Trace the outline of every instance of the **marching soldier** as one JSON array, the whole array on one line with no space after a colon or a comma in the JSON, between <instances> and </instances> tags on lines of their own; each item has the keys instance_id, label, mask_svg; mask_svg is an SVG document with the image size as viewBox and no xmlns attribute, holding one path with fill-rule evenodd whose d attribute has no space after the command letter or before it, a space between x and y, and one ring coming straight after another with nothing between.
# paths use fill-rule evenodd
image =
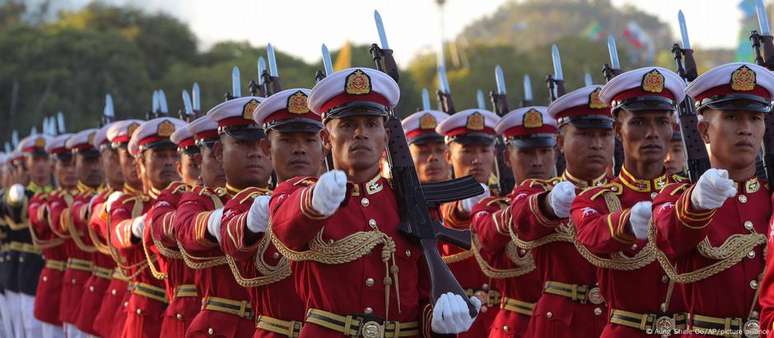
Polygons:
<instances>
[{"instance_id":1,"label":"marching soldier","mask_svg":"<svg viewBox=\"0 0 774 338\"><path fill-rule=\"evenodd\" d=\"M571 330L577 337L598 337L606 323L603 307L603 301L596 283L595 268L578 251L573 233L573 225L569 219L570 205L576 194L587 188L607 184L606 170L611 164L613 146L612 117L609 108L599 98L600 86L591 85L572 91L552 102L547 111L551 118L557 121L560 133L557 139L558 148L565 157L566 170L561 176L548 180L529 180L521 182L514 190L510 207L485 219L480 232L482 248L487 248L510 238L522 250L531 250L541 277L542 294L535 305L525 336L563 337ZM539 125L536 118L531 118L532 124Z\"/></svg>"},{"instance_id":2,"label":"marching soldier","mask_svg":"<svg viewBox=\"0 0 774 338\"><path fill-rule=\"evenodd\" d=\"M622 142L625 156L621 172L606 185L590 188L577 195L571 206L571 220L575 225L576 239L585 258L597 267L597 281L601 292L608 305L609 321L602 333L602 337L637 337L655 333L668 335L685 326L684 305L678 289L656 261L655 243L632 231L650 222L652 199L668 184L674 182L674 178L666 173L663 164L672 133L675 106L684 99L684 81L676 74L661 67L646 67L619 74L606 84L599 94L601 100L610 106L614 119L614 131Z\"/></svg>"},{"instance_id":3,"label":"marching soldier","mask_svg":"<svg viewBox=\"0 0 774 338\"><path fill-rule=\"evenodd\" d=\"M470 317L467 305L462 297L451 294L443 294L432 309L428 298L429 276L418 244L399 232L398 212L394 193L388 181L380 176L380 159L386 145L387 136L384 126L386 112L397 104L400 92L397 83L384 73L369 68L351 68L331 74L316 84L309 98L309 108L322 116L325 129L323 137L326 148L331 150L335 170L325 173L318 179L300 177L284 181L277 186L269 206L273 241L280 253L294 262L294 280L299 297L306 301L307 313L300 337L413 336L434 332L454 334L468 330L475 319ZM472 301L479 308L480 302L474 297Z\"/></svg>"},{"instance_id":4,"label":"marching soldier","mask_svg":"<svg viewBox=\"0 0 774 338\"><path fill-rule=\"evenodd\" d=\"M471 175L484 186L488 186L491 179L495 161L494 144L497 135L494 128L501 119L495 113L479 109L468 109L456 113L439 124L436 129L437 133L444 136L448 147L446 158L452 169L455 177ZM500 292L492 287L490 278L484 275L471 250L465 250L450 244L442 243L440 247L444 260L469 296L478 295L483 301L483 310L470 330L458 336L461 337L483 337L489 333L491 325L499 310ZM463 200L443 204L440 209L444 226L456 229L470 229L471 210L479 201L491 195L486 188L483 194Z\"/></svg>"},{"instance_id":5,"label":"marching soldier","mask_svg":"<svg viewBox=\"0 0 774 338\"><path fill-rule=\"evenodd\" d=\"M523 187L517 186L511 194L502 198L490 197L484 199L473 208L471 230L476 234L473 252L484 274L491 279L501 293L500 310L493 322L489 337L524 337L537 300L541 294L542 279L540 274L542 270L537 269L533 253L523 248L517 249L510 236L508 228L512 226L509 222L514 198L518 196L523 200ZM550 185L555 174L557 125L555 120L547 114L546 107L529 106L517 109L504 116L494 130L506 140L506 153L507 165L511 168L516 182L528 187ZM505 212L497 212L504 208Z\"/></svg>"},{"instance_id":6,"label":"marching soldier","mask_svg":"<svg viewBox=\"0 0 774 338\"><path fill-rule=\"evenodd\" d=\"M61 217L57 225L59 231L67 237L64 244L64 248L68 258L63 280L62 298L60 304L60 317L64 324L66 337L85 337L87 333L81 327L87 327L91 330L91 321L85 323L79 328L76 323L83 295L85 282L93 273L93 254L96 250L92 244L87 232L89 209L90 203L102 181L102 174L98 153L91 143L97 131L96 129L88 129L76 133L66 141L66 147L73 155L74 168L77 174L77 191L73 196L65 215Z\"/></svg>"},{"instance_id":7,"label":"marching soldier","mask_svg":"<svg viewBox=\"0 0 774 338\"><path fill-rule=\"evenodd\" d=\"M206 115L218 124L219 141L213 144L214 154L222 165L226 180L225 188L203 187L198 191L190 192L181 197L175 219L176 236L188 266L197 270L197 282L202 300L202 308L193 320L187 332L188 337L220 336L225 337L251 337L255 330L255 313L250 303L248 292L235 281L224 253L219 246L220 224L224 205L239 192L249 187L256 187L262 195L268 192L266 188L272 170L269 157L258 145L264 133L251 117L262 97L246 96L229 100L213 107Z\"/></svg>"},{"instance_id":8,"label":"marching soldier","mask_svg":"<svg viewBox=\"0 0 774 338\"><path fill-rule=\"evenodd\" d=\"M6 258L8 271L6 289L6 296L13 325L14 337L24 337L28 334L32 337L41 335L41 328L38 320L34 318L34 298L40 273L44 265L39 249L34 246L29 228L26 208L31 198L39 194L51 192L51 161L45 150L46 145L50 140L48 136L42 135L31 135L19 141L18 150L20 151L15 173L17 183L10 187L5 196L0 210L10 230L7 234L9 249Z\"/></svg>"},{"instance_id":9,"label":"marching soldier","mask_svg":"<svg viewBox=\"0 0 774 338\"><path fill-rule=\"evenodd\" d=\"M774 90L774 74L765 68L749 63L730 63L711 69L692 82L687 89L687 94L695 100L698 112L703 117L697 127L704 142L710 144L709 155L712 168L703 173L694 184L685 183L668 185L653 202L654 237L658 246L675 264L671 265L667 259L658 260L673 280L682 283L690 320L689 328L695 336L735 335L757 336L761 333L759 323L758 289L765 266L765 246L771 209L770 191L766 182L756 177L756 157L760 151L765 129L764 117L771 112L771 101ZM632 230L637 234L649 232L646 227ZM710 254L721 251L728 253L720 257ZM770 299L761 299L762 304L770 304ZM764 287L762 297L768 296ZM721 291L731 291L732 296ZM770 286L770 279L763 287ZM767 322L772 320L768 312ZM732 243L738 243L732 250Z\"/></svg>"},{"instance_id":10,"label":"marching soldier","mask_svg":"<svg viewBox=\"0 0 774 338\"><path fill-rule=\"evenodd\" d=\"M173 231L174 214L180 198L183 192L189 191L199 183L199 150L195 142L192 128L194 122L176 130L169 139L176 144L180 160L177 167L182 181L174 181L161 191L154 205L148 212L146 218L149 227L145 232L145 241L150 248L151 253L145 252L149 259L149 267L156 278L163 279L169 303L165 310L160 330L160 337L184 337L187 326L196 314L201 303L194 284L194 272L186 266L179 251ZM158 271L156 265L151 263L156 258L158 262Z\"/></svg>"},{"instance_id":11,"label":"marching soldier","mask_svg":"<svg viewBox=\"0 0 774 338\"><path fill-rule=\"evenodd\" d=\"M111 242L111 231L115 224L111 220L111 210L113 203L120 198L130 198L140 196L143 186L137 172L133 156L129 153L128 144L132 134L142 122L141 120L125 120L116 122L107 130L107 136L111 149L117 154L121 175L124 182L122 188L109 195L104 204L99 223L101 237L115 265L111 279L105 294L106 296L95 318L95 329L101 337L121 337L123 327L127 317L126 308L129 302L126 302L129 278L118 265L121 261L116 250Z\"/></svg>"},{"instance_id":12,"label":"marching soldier","mask_svg":"<svg viewBox=\"0 0 774 338\"><path fill-rule=\"evenodd\" d=\"M147 247L153 245L146 242L144 232L147 212L161 191L179 177L176 168L178 160L176 146L168 139L176 130L185 126L185 122L175 118L161 117L144 122L133 132L128 147L129 152L136 160L139 177L144 183L145 194L124 195L112 203L110 213L110 241L117 252L118 265L130 279L132 283L131 293L128 299L127 316L122 332L122 337L159 337L164 308L169 303L163 283L153 275L155 267L149 265L157 264L155 259L148 258Z\"/></svg>"},{"instance_id":13,"label":"marching soldier","mask_svg":"<svg viewBox=\"0 0 774 338\"><path fill-rule=\"evenodd\" d=\"M436 127L442 122L450 116L440 111L427 110L414 113L402 120L402 125L405 132L411 155L415 165L420 182L424 183L441 182L449 179L450 173L450 167L446 157L447 147L444 141L444 137L436 132Z\"/></svg>"},{"instance_id":14,"label":"marching soldier","mask_svg":"<svg viewBox=\"0 0 774 338\"><path fill-rule=\"evenodd\" d=\"M51 139L46 146L46 150L53 159L53 173L57 183L57 188L50 193L37 194L30 200L28 211L33 241L42 251L45 261L45 266L41 271L36 292L34 311L35 317L41 321L41 337L64 337L63 325L60 315L60 306L63 284L63 277L67 256L64 246L65 239L60 236L61 232L52 228L52 224L58 224L58 220L65 204L64 197L71 198L76 192L77 177L72 154L65 146L66 142L73 134L61 134Z\"/></svg>"},{"instance_id":15,"label":"marching soldier","mask_svg":"<svg viewBox=\"0 0 774 338\"><path fill-rule=\"evenodd\" d=\"M92 255L93 260L92 273L84 284L84 289L75 323L85 333L95 336L100 336L99 325L95 320L99 312L102 303L111 297L107 292L115 266L103 234L105 226L104 221L104 211L107 198L114 192L120 191L124 183L117 151L113 149L107 137L107 132L114 124L119 122L107 124L97 131L91 143L94 150L99 153L100 169L104 178L102 186L91 200L88 207L86 232L90 241L94 248Z\"/></svg>"},{"instance_id":16,"label":"marching soldier","mask_svg":"<svg viewBox=\"0 0 774 338\"><path fill-rule=\"evenodd\" d=\"M270 197L254 187L248 187L240 192L225 205L221 229L221 246L229 257L235 259L250 278L243 278L238 270L233 273L242 286L247 287L253 307L257 313L255 338L272 337L298 337L304 318L304 302L296 293L289 263L271 243L271 234L268 230L268 207ZM252 114L257 124L263 127L267 135L262 145L266 153L270 154L279 183L295 177L316 177L323 162L323 148L320 133L322 126L320 116L308 109L307 100L310 90L295 88L281 91L265 99Z\"/></svg>"}]
</instances>

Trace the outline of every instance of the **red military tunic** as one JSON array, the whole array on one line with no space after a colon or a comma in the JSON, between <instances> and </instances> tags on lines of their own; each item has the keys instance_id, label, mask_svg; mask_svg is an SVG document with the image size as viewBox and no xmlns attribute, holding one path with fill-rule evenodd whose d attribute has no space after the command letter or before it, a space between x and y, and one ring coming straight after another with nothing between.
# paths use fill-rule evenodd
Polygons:
<instances>
[{"instance_id":1,"label":"red military tunic","mask_svg":"<svg viewBox=\"0 0 774 338\"><path fill-rule=\"evenodd\" d=\"M117 252L118 266L131 280L132 286L126 309L127 316L123 328L121 336L125 338L136 337L159 337L161 323L167 300L163 282L153 276L149 267L149 263L157 264L146 256L144 247L140 239L133 238L132 229L132 222L137 217L144 217L157 195L152 196L142 195L123 195L111 205L110 218L110 242Z\"/></svg>"},{"instance_id":2,"label":"red military tunic","mask_svg":"<svg viewBox=\"0 0 774 338\"><path fill-rule=\"evenodd\" d=\"M636 328L622 324L612 312L625 311L629 323L637 321L639 327L640 317L632 318L631 314L640 315L651 315L652 320L675 314L678 324L684 324L684 307L680 290L672 284L657 261L655 244L646 240L637 240L631 232L629 221L631 207L638 202L654 199L660 189L675 181L673 177L664 175L650 180L635 179L626 169L622 168L621 173L608 184L600 187L589 188L577 196L572 205L571 218L576 227L576 239L588 252L596 257L597 280L610 312L610 321L602 332L602 337L648 337L647 328Z\"/></svg>"},{"instance_id":3,"label":"red military tunic","mask_svg":"<svg viewBox=\"0 0 774 338\"><path fill-rule=\"evenodd\" d=\"M95 250L91 243L86 230L88 220L87 216L89 204L95 191L79 182L78 193L74 197L67 214L62 216L59 223L60 230L69 236L64 245L67 256L67 267L64 273L62 295L60 306L60 316L63 322L75 324L81 304L85 282L92 274L93 269L92 254Z\"/></svg>"},{"instance_id":4,"label":"red military tunic","mask_svg":"<svg viewBox=\"0 0 774 338\"><path fill-rule=\"evenodd\" d=\"M569 219L554 219L543 213L540 204L555 185L566 180L576 185L576 194L580 194L585 188L592 187L607 183L607 178L603 176L591 182L585 182L566 174L548 181L526 180L513 191L514 200L509 209L499 216L505 221L501 231L510 238L511 232L518 238L517 245L524 249L531 249L540 277L542 294L535 305L535 309L526 336L557 337L565 337L569 331L576 337L598 337L607 322L607 313L597 286L596 269L578 251L575 244L574 226ZM572 289L581 290L573 299ZM549 284L551 288L543 290Z\"/></svg>"},{"instance_id":5,"label":"red military tunic","mask_svg":"<svg viewBox=\"0 0 774 338\"><path fill-rule=\"evenodd\" d=\"M186 266L178 249L177 242L173 232L176 209L181 195L190 188L181 182L174 182L161 192L155 203L146 216L149 225L145 228L145 239L150 249L158 260L158 265L165 276L164 281L167 294L170 298L170 303L166 309L161 327L161 337L184 337L186 330L201 307L201 299L196 291L194 276L194 271Z\"/></svg>"},{"instance_id":6,"label":"red military tunic","mask_svg":"<svg viewBox=\"0 0 774 338\"><path fill-rule=\"evenodd\" d=\"M246 239L248 230L246 226L247 216L255 197L267 194L265 189L252 187L243 190L236 194L225 206L221 229L221 246L226 254L235 260L240 267L239 278L251 285L248 289L251 303L259 318L253 338L287 337L292 332L297 333L304 319L304 303L296 292L290 266L287 259L282 256L271 242L270 233L262 233L254 243L248 243Z\"/></svg>"},{"instance_id":7,"label":"red military tunic","mask_svg":"<svg viewBox=\"0 0 774 338\"><path fill-rule=\"evenodd\" d=\"M96 251L92 253L93 263L93 273L86 281L84 285L84 291L82 296L78 313L76 317L75 325L81 330L92 335L103 335L97 328L101 324L95 320L99 312L101 306L106 297L105 293L111 280L115 264L112 258L109 254L109 250L105 242L104 238L99 231L100 223L104 223L104 205L108 197L113 191L112 189L103 189L96 195L91 200L87 214L88 216L88 223L85 231L89 239Z\"/></svg>"},{"instance_id":8,"label":"red military tunic","mask_svg":"<svg viewBox=\"0 0 774 338\"><path fill-rule=\"evenodd\" d=\"M706 211L696 209L689 200L694 187L686 183L671 185L664 189L654 201L653 216L658 247L675 261L678 273L682 274L685 300L691 315L691 325L698 333L707 328L705 315L722 320L731 319L732 327L728 328L721 325L716 329L743 330L745 321L758 319L759 306L756 291L765 266L764 248L769 229L768 224L771 213L770 192L765 182L754 177L749 180L737 183L737 195L726 200L720 208ZM707 251L714 248L728 250L730 242L744 238L749 243L735 250L732 256L724 260L707 257ZM712 273L695 273L713 264L722 264L723 260L729 263Z\"/></svg>"},{"instance_id":9,"label":"red military tunic","mask_svg":"<svg viewBox=\"0 0 774 338\"><path fill-rule=\"evenodd\" d=\"M387 320L410 324L403 331L412 330L418 334L430 332L420 321L428 317L427 294L429 287L429 277L420 245L400 232L396 199L388 180L377 176L368 182L360 184L348 184L349 195L338 210L330 217L323 217L310 206L315 178L296 178L280 183L274 191L270 206L271 230L276 237L273 241L280 251L293 261L292 267L297 292L306 303L308 311L323 311L336 316L357 315L376 320ZM308 313L300 337L342 337L341 333L323 326ZM352 244L344 249L342 243Z\"/></svg>"},{"instance_id":10,"label":"red military tunic","mask_svg":"<svg viewBox=\"0 0 774 338\"><path fill-rule=\"evenodd\" d=\"M62 281L66 258L63 246L64 239L60 237L49 225L53 218L59 215L67 206L64 196L69 196L67 192L58 189L50 193L40 192L34 195L29 201L28 212L33 243L40 248L46 263L40 274L35 299L34 312L35 318L43 322L54 325L63 324L59 318L59 307L61 296Z\"/></svg>"},{"instance_id":11,"label":"red military tunic","mask_svg":"<svg viewBox=\"0 0 774 338\"><path fill-rule=\"evenodd\" d=\"M468 296L478 295L482 298L482 305L487 307L485 311L481 311L469 331L456 335L461 338L465 337L483 337L488 335L493 322L499 311L500 291L492 289L492 279L484 275L471 250L465 250L449 243L440 243L439 248L444 260ZM467 230L471 228L471 215L461 215L457 210L460 201L443 204L440 209L444 225L450 228Z\"/></svg>"},{"instance_id":12,"label":"red military tunic","mask_svg":"<svg viewBox=\"0 0 774 338\"><path fill-rule=\"evenodd\" d=\"M254 332L254 314L250 305L248 292L236 282L228 265L226 259L215 238L208 233L207 226L208 217L214 210L222 207L236 191L221 188L213 189L198 187L192 191L184 193L179 202L175 220L175 232L183 255L187 257L189 267L196 269L196 283L203 298L201 311L194 317L187 332L187 337L205 337L209 336L226 337L251 337Z\"/></svg>"},{"instance_id":13,"label":"red military tunic","mask_svg":"<svg viewBox=\"0 0 774 338\"><path fill-rule=\"evenodd\" d=\"M542 284L531 252L523 249L517 249L507 232L497 226L504 224L505 219L501 219L503 214L506 214L513 197L512 193L504 198L491 197L481 201L473 208L472 213L471 231L475 234L474 238L481 271L492 279L493 283L501 296L498 312L493 320L491 330L487 335L492 338L499 337L523 337L533 310L534 304L540 296Z\"/></svg>"}]
</instances>

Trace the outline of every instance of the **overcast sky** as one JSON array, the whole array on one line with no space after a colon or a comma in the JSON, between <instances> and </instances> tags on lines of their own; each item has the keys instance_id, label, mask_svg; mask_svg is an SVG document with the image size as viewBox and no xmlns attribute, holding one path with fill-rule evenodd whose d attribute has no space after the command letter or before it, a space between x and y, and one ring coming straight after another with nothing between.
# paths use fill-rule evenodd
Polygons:
<instances>
[{"instance_id":1,"label":"overcast sky","mask_svg":"<svg viewBox=\"0 0 774 338\"><path fill-rule=\"evenodd\" d=\"M434 48L441 35L438 7L433 0L209 0L102 0L110 3L127 4L153 11L161 11L175 16L189 24L205 49L220 40L247 40L256 46L271 43L278 49L301 57L307 61L319 61L321 43L326 43L330 49L337 49L347 40L359 43L369 43L378 40L372 13L377 8L381 13L390 43L399 61L406 62L418 52ZM739 0L611 0L616 7L628 4L655 15L671 25L676 40L679 34L677 15L679 8L684 11L694 47L719 47L732 48L736 47L739 24L742 14L738 7ZM491 14L507 0L447 0L445 7L445 37L453 37L478 18ZM89 0L61 0L75 7L85 5Z\"/></svg>"}]
</instances>

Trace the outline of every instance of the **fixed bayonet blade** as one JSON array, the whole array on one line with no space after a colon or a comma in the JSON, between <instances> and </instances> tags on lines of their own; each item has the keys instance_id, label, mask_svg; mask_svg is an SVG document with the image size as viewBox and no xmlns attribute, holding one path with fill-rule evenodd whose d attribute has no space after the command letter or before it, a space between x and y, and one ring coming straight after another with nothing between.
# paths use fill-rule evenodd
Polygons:
<instances>
[{"instance_id":1,"label":"fixed bayonet blade","mask_svg":"<svg viewBox=\"0 0 774 338\"><path fill-rule=\"evenodd\" d=\"M443 65L439 65L438 67L439 83L440 89L443 93L448 94L450 94L450 90L448 80L446 74L445 66Z\"/></svg>"},{"instance_id":2,"label":"fixed bayonet blade","mask_svg":"<svg viewBox=\"0 0 774 338\"><path fill-rule=\"evenodd\" d=\"M377 10L374 10L374 18L379 37L381 45L380 47L383 49L389 49L389 46L384 27L381 16Z\"/></svg>"},{"instance_id":3,"label":"fixed bayonet blade","mask_svg":"<svg viewBox=\"0 0 774 338\"><path fill-rule=\"evenodd\" d=\"M258 73L259 71L258 84L261 85L264 83L263 74L266 70L266 62L265 60L261 55L258 59Z\"/></svg>"},{"instance_id":4,"label":"fixed bayonet blade","mask_svg":"<svg viewBox=\"0 0 774 338\"><path fill-rule=\"evenodd\" d=\"M681 35L682 41L682 48L685 49L691 49L691 46L687 29L687 27L684 15L681 9L678 13L678 18Z\"/></svg>"},{"instance_id":5,"label":"fixed bayonet blade","mask_svg":"<svg viewBox=\"0 0 774 338\"><path fill-rule=\"evenodd\" d=\"M157 113L159 110L159 104L158 91L156 90L154 90L152 98L152 108L151 112L153 113Z\"/></svg>"},{"instance_id":6,"label":"fixed bayonet blade","mask_svg":"<svg viewBox=\"0 0 774 338\"><path fill-rule=\"evenodd\" d=\"M241 92L240 71L237 65L232 68L232 96L235 98L241 97Z\"/></svg>"},{"instance_id":7,"label":"fixed bayonet blade","mask_svg":"<svg viewBox=\"0 0 774 338\"><path fill-rule=\"evenodd\" d=\"M269 72L270 76L274 77L278 77L278 72L276 60L275 53L273 46L270 44L268 44L267 49L267 53Z\"/></svg>"},{"instance_id":8,"label":"fixed bayonet blade","mask_svg":"<svg viewBox=\"0 0 774 338\"><path fill-rule=\"evenodd\" d=\"M533 98L530 75L526 74L523 77L524 101L531 101L534 99Z\"/></svg>"},{"instance_id":9,"label":"fixed bayonet blade","mask_svg":"<svg viewBox=\"0 0 774 338\"><path fill-rule=\"evenodd\" d=\"M322 57L322 61L326 77L331 75L333 73L333 69L331 56L327 47L324 43L321 47Z\"/></svg>"},{"instance_id":10,"label":"fixed bayonet blade","mask_svg":"<svg viewBox=\"0 0 774 338\"><path fill-rule=\"evenodd\" d=\"M584 75L584 82L585 86L590 86L593 84L593 80L592 75L588 72L587 71Z\"/></svg>"},{"instance_id":11,"label":"fixed bayonet blade","mask_svg":"<svg viewBox=\"0 0 774 338\"><path fill-rule=\"evenodd\" d=\"M620 69L620 63L619 61L617 48L616 41L613 35L609 35L608 38L608 49L611 65L610 65L613 69L618 70Z\"/></svg>"},{"instance_id":12,"label":"fixed bayonet blade","mask_svg":"<svg viewBox=\"0 0 774 338\"><path fill-rule=\"evenodd\" d=\"M12 133L11 139L13 146L14 147L16 147L18 145L19 141L19 137L18 132L17 130L13 130Z\"/></svg>"},{"instance_id":13,"label":"fixed bayonet blade","mask_svg":"<svg viewBox=\"0 0 774 338\"><path fill-rule=\"evenodd\" d=\"M767 36L771 35L767 12L766 13L765 5L762 0L755 0L755 9L761 35Z\"/></svg>"},{"instance_id":14,"label":"fixed bayonet blade","mask_svg":"<svg viewBox=\"0 0 774 338\"><path fill-rule=\"evenodd\" d=\"M184 104L185 114L189 116L194 114L193 109L193 107L190 96L187 90L183 90L181 95L182 95L183 102Z\"/></svg>"},{"instance_id":15,"label":"fixed bayonet blade","mask_svg":"<svg viewBox=\"0 0 774 338\"><path fill-rule=\"evenodd\" d=\"M57 117L58 130L59 134L67 132L66 131L65 126L65 122L63 113L61 111L59 112L58 112L56 117Z\"/></svg>"},{"instance_id":16,"label":"fixed bayonet blade","mask_svg":"<svg viewBox=\"0 0 774 338\"><path fill-rule=\"evenodd\" d=\"M561 58L557 44L553 44L551 49L554 72L554 80L560 81L563 80L563 73L561 61Z\"/></svg>"},{"instance_id":17,"label":"fixed bayonet blade","mask_svg":"<svg viewBox=\"0 0 774 338\"><path fill-rule=\"evenodd\" d=\"M431 110L430 96L427 88L423 88L421 92L422 102L422 109L425 111Z\"/></svg>"},{"instance_id":18,"label":"fixed bayonet blade","mask_svg":"<svg viewBox=\"0 0 774 338\"><path fill-rule=\"evenodd\" d=\"M500 65L496 65L495 69L495 73L496 85L497 94L503 95L506 94L506 85L505 83L503 71L501 66Z\"/></svg>"},{"instance_id":19,"label":"fixed bayonet blade","mask_svg":"<svg viewBox=\"0 0 774 338\"><path fill-rule=\"evenodd\" d=\"M32 126L30 130L30 135L33 136L37 135L38 131L37 133L37 128L36 126Z\"/></svg>"},{"instance_id":20,"label":"fixed bayonet blade","mask_svg":"<svg viewBox=\"0 0 774 338\"><path fill-rule=\"evenodd\" d=\"M201 102L200 89L199 84L195 82L193 85L192 92L192 100L193 108L196 112L201 110Z\"/></svg>"},{"instance_id":21,"label":"fixed bayonet blade","mask_svg":"<svg viewBox=\"0 0 774 338\"><path fill-rule=\"evenodd\" d=\"M113 118L115 117L114 106L113 100L111 94L106 94L105 101L105 109L103 113L103 115L109 118Z\"/></svg>"},{"instance_id":22,"label":"fixed bayonet blade","mask_svg":"<svg viewBox=\"0 0 774 338\"><path fill-rule=\"evenodd\" d=\"M486 109L486 105L483 91L481 89L477 89L476 94L477 105L479 109L485 110Z\"/></svg>"},{"instance_id":23,"label":"fixed bayonet blade","mask_svg":"<svg viewBox=\"0 0 774 338\"><path fill-rule=\"evenodd\" d=\"M164 92L163 89L159 89L158 93L159 101L159 106L160 112L164 113L168 113L168 107L166 97Z\"/></svg>"}]
</instances>

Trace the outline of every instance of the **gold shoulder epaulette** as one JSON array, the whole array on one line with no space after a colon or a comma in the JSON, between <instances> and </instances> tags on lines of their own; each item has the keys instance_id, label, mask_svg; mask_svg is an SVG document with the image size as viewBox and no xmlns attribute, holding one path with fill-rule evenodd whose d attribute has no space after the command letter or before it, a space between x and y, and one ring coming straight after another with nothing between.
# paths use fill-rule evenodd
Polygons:
<instances>
[{"instance_id":1,"label":"gold shoulder epaulette","mask_svg":"<svg viewBox=\"0 0 774 338\"><path fill-rule=\"evenodd\" d=\"M121 201L123 203L121 204L125 204L136 201L137 200L142 198L138 195L134 195L136 196L131 196L126 198Z\"/></svg>"},{"instance_id":2,"label":"gold shoulder epaulette","mask_svg":"<svg viewBox=\"0 0 774 338\"><path fill-rule=\"evenodd\" d=\"M500 209L502 209L508 206L509 204L509 199L504 197L498 197L492 199L486 203L486 207L496 206Z\"/></svg>"},{"instance_id":3,"label":"gold shoulder epaulette","mask_svg":"<svg viewBox=\"0 0 774 338\"><path fill-rule=\"evenodd\" d=\"M298 178L296 182L292 184L295 186L308 186L313 184L316 182L317 178L309 176L308 177Z\"/></svg>"},{"instance_id":4,"label":"gold shoulder epaulette","mask_svg":"<svg viewBox=\"0 0 774 338\"><path fill-rule=\"evenodd\" d=\"M669 191L669 194L673 196L677 194L681 193L686 190L690 187L690 183L674 183L666 186L662 189L662 193L664 191Z\"/></svg>"},{"instance_id":5,"label":"gold shoulder epaulette","mask_svg":"<svg viewBox=\"0 0 774 338\"><path fill-rule=\"evenodd\" d=\"M610 192L614 193L617 195L621 195L623 191L622 185L618 183L612 182L601 186L595 187L590 188L581 193L584 194L591 194L590 200L594 200L597 199L605 193Z\"/></svg>"},{"instance_id":6,"label":"gold shoulder epaulette","mask_svg":"<svg viewBox=\"0 0 774 338\"><path fill-rule=\"evenodd\" d=\"M686 177L680 175L674 174L673 176L672 174L672 178L675 182L680 183L689 182L689 179Z\"/></svg>"}]
</instances>

